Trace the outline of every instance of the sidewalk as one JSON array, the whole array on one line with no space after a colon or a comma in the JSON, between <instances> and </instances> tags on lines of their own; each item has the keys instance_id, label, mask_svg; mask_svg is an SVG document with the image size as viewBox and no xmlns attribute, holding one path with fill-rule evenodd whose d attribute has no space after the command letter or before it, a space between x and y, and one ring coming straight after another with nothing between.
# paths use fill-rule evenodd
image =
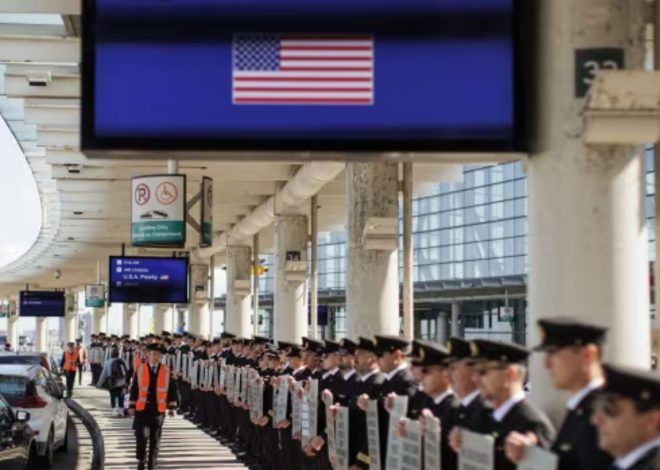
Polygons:
<instances>
[{"instance_id":1,"label":"sidewalk","mask_svg":"<svg viewBox=\"0 0 660 470\"><path fill-rule=\"evenodd\" d=\"M238 462L230 450L186 420L179 416L166 418L160 448L158 463L159 470L174 469L186 470L191 469L225 470L246 469L244 465ZM102 431L105 445L105 470L128 470L137 468L135 456L135 440L132 425L132 418L120 418L112 417L110 411L109 392L84 386L75 388L73 399L82 405L94 418Z\"/></svg>"}]
</instances>

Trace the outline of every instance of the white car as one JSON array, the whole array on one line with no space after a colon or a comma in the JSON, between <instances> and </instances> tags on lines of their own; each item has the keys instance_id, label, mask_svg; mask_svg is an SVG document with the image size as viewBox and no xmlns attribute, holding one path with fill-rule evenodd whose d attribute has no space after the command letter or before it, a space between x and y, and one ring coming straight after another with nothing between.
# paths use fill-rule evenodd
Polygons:
<instances>
[{"instance_id":1,"label":"white car","mask_svg":"<svg viewBox=\"0 0 660 470\"><path fill-rule=\"evenodd\" d=\"M43 467L50 468L53 464L53 453L58 450L66 452L68 448L68 433L69 421L68 408L64 402L62 386L55 381L48 370L39 365L29 364L25 365L5 364L0 364L0 395L4 396L15 411L27 411L30 415L29 425L34 431L38 454Z\"/></svg>"}]
</instances>

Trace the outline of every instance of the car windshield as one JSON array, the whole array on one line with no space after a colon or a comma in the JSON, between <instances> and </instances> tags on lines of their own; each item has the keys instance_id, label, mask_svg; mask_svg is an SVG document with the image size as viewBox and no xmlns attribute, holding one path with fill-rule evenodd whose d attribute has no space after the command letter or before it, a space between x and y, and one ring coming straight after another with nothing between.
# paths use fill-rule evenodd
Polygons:
<instances>
[{"instance_id":1,"label":"car windshield","mask_svg":"<svg viewBox=\"0 0 660 470\"><path fill-rule=\"evenodd\" d=\"M41 365L41 357L36 355L23 355L9 354L7 355L0 355L0 364L8 364L31 365Z\"/></svg>"},{"instance_id":2,"label":"car windshield","mask_svg":"<svg viewBox=\"0 0 660 470\"><path fill-rule=\"evenodd\" d=\"M20 399L31 393L29 380L23 377L9 376L0 375L0 393L7 401L12 406L16 406Z\"/></svg>"}]
</instances>

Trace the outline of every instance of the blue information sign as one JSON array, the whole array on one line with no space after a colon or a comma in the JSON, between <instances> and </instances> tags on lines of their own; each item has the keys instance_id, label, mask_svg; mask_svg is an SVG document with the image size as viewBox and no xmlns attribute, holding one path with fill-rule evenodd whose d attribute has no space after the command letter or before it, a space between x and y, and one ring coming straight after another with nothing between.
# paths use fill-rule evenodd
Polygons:
<instances>
[{"instance_id":1,"label":"blue information sign","mask_svg":"<svg viewBox=\"0 0 660 470\"><path fill-rule=\"evenodd\" d=\"M84 2L83 95L83 149L93 155L95 150L372 150L376 151L417 150L522 150L524 146L522 89L521 0L202 0L137 1L133 0L91 0Z\"/></svg>"},{"instance_id":2,"label":"blue information sign","mask_svg":"<svg viewBox=\"0 0 660 470\"><path fill-rule=\"evenodd\" d=\"M110 257L109 268L109 301L124 303L188 303L188 260L183 258L129 257Z\"/></svg>"},{"instance_id":3,"label":"blue information sign","mask_svg":"<svg viewBox=\"0 0 660 470\"><path fill-rule=\"evenodd\" d=\"M21 317L61 317L65 316L65 297L63 291L20 291L19 302L19 313Z\"/></svg>"}]
</instances>

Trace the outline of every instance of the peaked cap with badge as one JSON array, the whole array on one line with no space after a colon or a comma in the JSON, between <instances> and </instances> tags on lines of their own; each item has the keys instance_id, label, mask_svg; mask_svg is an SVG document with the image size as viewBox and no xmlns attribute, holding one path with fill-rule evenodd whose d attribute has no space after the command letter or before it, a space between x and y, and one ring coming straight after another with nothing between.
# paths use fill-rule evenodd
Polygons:
<instances>
[{"instance_id":1,"label":"peaked cap with badge","mask_svg":"<svg viewBox=\"0 0 660 470\"><path fill-rule=\"evenodd\" d=\"M568 347L581 347L591 343L601 347L605 340L607 332L607 328L602 326L580 322L574 319L565 317L559 317L550 319L539 319L538 324L541 335L541 344L535 347L533 351L550 351Z\"/></svg>"}]
</instances>

